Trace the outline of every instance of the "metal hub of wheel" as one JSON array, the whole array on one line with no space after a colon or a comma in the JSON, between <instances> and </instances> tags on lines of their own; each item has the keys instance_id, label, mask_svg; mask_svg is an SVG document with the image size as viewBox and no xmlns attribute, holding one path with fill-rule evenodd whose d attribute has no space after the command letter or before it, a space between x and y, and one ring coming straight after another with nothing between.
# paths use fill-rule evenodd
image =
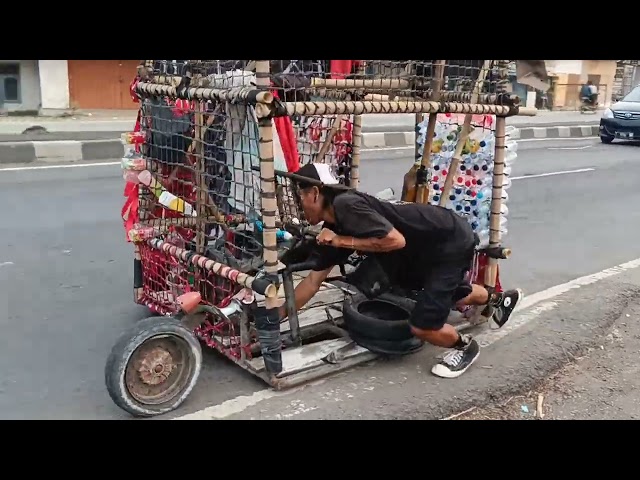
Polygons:
<instances>
[{"instance_id":1,"label":"metal hub of wheel","mask_svg":"<svg viewBox=\"0 0 640 480\"><path fill-rule=\"evenodd\" d=\"M138 370L141 381L148 385L157 385L167 380L174 368L173 359L170 353L166 350L159 348L155 348L144 357Z\"/></svg>"},{"instance_id":2,"label":"metal hub of wheel","mask_svg":"<svg viewBox=\"0 0 640 480\"><path fill-rule=\"evenodd\" d=\"M125 374L125 380L127 388L134 399L145 404L160 404L167 401L180 393L186 384L193 366L189 364L189 347L187 343L177 336L165 335L151 338L144 342L134 353L128 363Z\"/></svg>"}]
</instances>

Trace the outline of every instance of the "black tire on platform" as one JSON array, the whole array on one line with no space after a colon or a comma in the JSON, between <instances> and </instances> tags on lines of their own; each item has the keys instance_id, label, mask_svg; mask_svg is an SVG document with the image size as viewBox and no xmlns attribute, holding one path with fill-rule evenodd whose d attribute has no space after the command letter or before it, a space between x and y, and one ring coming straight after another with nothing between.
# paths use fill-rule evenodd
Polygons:
<instances>
[{"instance_id":1,"label":"black tire on platform","mask_svg":"<svg viewBox=\"0 0 640 480\"><path fill-rule=\"evenodd\" d=\"M362 347L367 349L372 352L380 355L389 356L399 356L406 355L417 352L424 346L424 342L416 337L403 340L384 340L368 338L352 332L350 335L353 341Z\"/></svg>"},{"instance_id":2,"label":"black tire on platform","mask_svg":"<svg viewBox=\"0 0 640 480\"><path fill-rule=\"evenodd\" d=\"M605 144L611 144L614 139L614 137L604 135L600 135L601 142Z\"/></svg>"},{"instance_id":3,"label":"black tire on platform","mask_svg":"<svg viewBox=\"0 0 640 480\"><path fill-rule=\"evenodd\" d=\"M196 383L200 373L202 364L202 350L198 340L191 331L173 317L151 317L138 322L128 331L122 335L112 349L105 366L105 381L108 392L115 404L132 415L140 417L148 417L167 413L179 407L189 395Z\"/></svg>"},{"instance_id":4,"label":"black tire on platform","mask_svg":"<svg viewBox=\"0 0 640 480\"><path fill-rule=\"evenodd\" d=\"M409 299L388 294L384 294L372 300L367 299L364 295L359 294L345 300L343 307L343 315L345 326L349 332L368 339L385 341L406 340L413 338L408 321L415 302Z\"/></svg>"}]
</instances>

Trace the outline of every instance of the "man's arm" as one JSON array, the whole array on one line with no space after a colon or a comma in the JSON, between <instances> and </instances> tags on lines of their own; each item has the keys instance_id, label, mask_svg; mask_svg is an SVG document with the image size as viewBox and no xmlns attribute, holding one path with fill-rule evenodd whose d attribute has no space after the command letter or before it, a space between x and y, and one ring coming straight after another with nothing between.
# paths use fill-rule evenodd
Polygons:
<instances>
[{"instance_id":1,"label":"man's arm","mask_svg":"<svg viewBox=\"0 0 640 480\"><path fill-rule=\"evenodd\" d=\"M383 238L377 238L373 237L367 238L359 238L344 236L336 236L331 245L341 248L348 248L364 252L388 252L401 249L405 247L406 241L403 235L397 229L392 228L390 232L386 234Z\"/></svg>"},{"instance_id":2,"label":"man's arm","mask_svg":"<svg viewBox=\"0 0 640 480\"><path fill-rule=\"evenodd\" d=\"M365 252L377 253L388 252L404 248L406 244L404 236L382 215L375 210L363 199L357 196L339 196L334 203L334 208L345 235L337 235L328 242L334 247L350 249Z\"/></svg>"},{"instance_id":3,"label":"man's arm","mask_svg":"<svg viewBox=\"0 0 640 480\"><path fill-rule=\"evenodd\" d=\"M307 304L319 290L323 282L328 276L333 268L333 266L329 268L321 271L312 271L299 283L295 289L295 307L297 311L299 310ZM280 309L280 317L283 321L288 316L285 303Z\"/></svg>"}]
</instances>

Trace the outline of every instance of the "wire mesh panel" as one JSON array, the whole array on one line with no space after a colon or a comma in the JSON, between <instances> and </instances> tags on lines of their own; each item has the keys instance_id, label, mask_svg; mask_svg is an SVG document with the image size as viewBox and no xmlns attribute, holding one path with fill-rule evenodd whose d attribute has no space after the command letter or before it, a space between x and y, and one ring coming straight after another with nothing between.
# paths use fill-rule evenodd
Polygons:
<instances>
[{"instance_id":1,"label":"wire mesh panel","mask_svg":"<svg viewBox=\"0 0 640 480\"><path fill-rule=\"evenodd\" d=\"M476 81L482 77L481 96L477 103L505 105L514 103L512 98L495 94L510 92L509 84L504 78L515 75L515 60L369 60L349 61L311 60L270 60L269 83L278 99L284 102L304 102L325 100L336 101L395 101L404 99L419 100L439 100L454 102L468 102ZM227 88L232 84L237 87L244 82L235 80L236 75L244 79L244 72L255 71L255 61L249 60L147 60L142 71L145 77L156 83L178 87L190 86L194 88ZM336 62L350 63L345 68L336 68ZM349 73L332 73L332 69Z\"/></svg>"},{"instance_id":2,"label":"wire mesh panel","mask_svg":"<svg viewBox=\"0 0 640 480\"><path fill-rule=\"evenodd\" d=\"M271 83L277 88L279 97L286 102L301 102L316 101L320 99L343 100L372 100L433 99L440 98L446 101L469 101L475 83L480 77L484 78L480 93L493 94L501 92L506 93L506 88L500 71L513 67L511 61L461 60L361 60L354 63L356 73L342 74L330 74L328 61L316 60L271 60ZM486 95L480 98L480 103L503 103L494 95Z\"/></svg>"}]
</instances>

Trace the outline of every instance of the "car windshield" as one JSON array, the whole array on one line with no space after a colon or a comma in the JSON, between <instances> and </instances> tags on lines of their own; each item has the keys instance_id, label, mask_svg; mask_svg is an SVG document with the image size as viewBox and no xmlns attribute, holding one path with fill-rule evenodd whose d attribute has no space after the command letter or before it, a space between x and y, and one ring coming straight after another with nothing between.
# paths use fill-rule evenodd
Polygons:
<instances>
[{"instance_id":1,"label":"car windshield","mask_svg":"<svg viewBox=\"0 0 640 480\"><path fill-rule=\"evenodd\" d=\"M628 95L624 97L622 101L627 102L640 102L640 86L634 88Z\"/></svg>"}]
</instances>

